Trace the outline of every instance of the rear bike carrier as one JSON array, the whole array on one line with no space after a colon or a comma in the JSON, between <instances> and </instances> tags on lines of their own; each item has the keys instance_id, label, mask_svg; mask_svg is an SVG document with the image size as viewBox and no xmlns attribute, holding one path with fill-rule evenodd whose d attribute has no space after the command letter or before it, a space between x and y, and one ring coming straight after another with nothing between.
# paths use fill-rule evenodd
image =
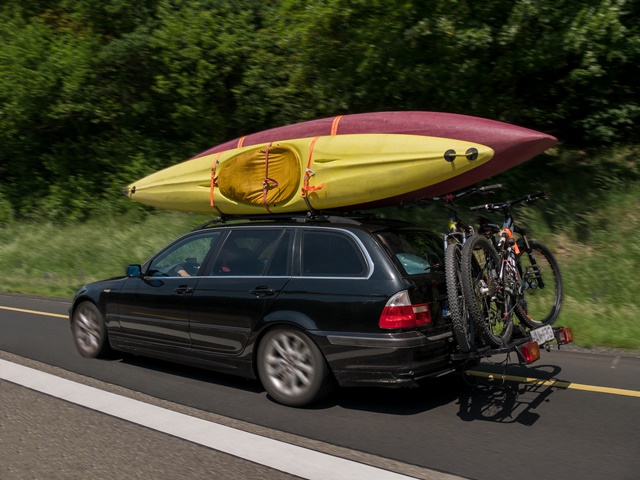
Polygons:
<instances>
[{"instance_id":1,"label":"rear bike carrier","mask_svg":"<svg viewBox=\"0 0 640 480\"><path fill-rule=\"evenodd\" d=\"M511 353L515 351L518 355L519 363L524 364L529 364L534 362L540 358L540 351L543 347L546 351L550 351L552 342L556 342L558 350L563 345L572 342L573 338L570 327L555 327L545 326L535 329L527 331L521 325L514 325L513 335L510 341L502 347L496 347L492 348L487 346L479 348L469 352L458 352L451 355L451 359L455 361L488 358L495 355Z\"/></svg>"}]
</instances>

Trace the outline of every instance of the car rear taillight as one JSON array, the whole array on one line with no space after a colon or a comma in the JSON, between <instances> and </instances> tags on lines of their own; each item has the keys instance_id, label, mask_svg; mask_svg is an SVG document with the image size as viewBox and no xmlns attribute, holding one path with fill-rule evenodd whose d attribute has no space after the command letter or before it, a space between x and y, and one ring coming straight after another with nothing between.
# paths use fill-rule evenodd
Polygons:
<instances>
[{"instance_id":1,"label":"car rear taillight","mask_svg":"<svg viewBox=\"0 0 640 480\"><path fill-rule=\"evenodd\" d=\"M379 320L379 327L386 329L394 329L415 327L431 323L431 316L428 304L412 304L407 291L401 291L396 294L389 300L384 308Z\"/></svg>"},{"instance_id":2,"label":"car rear taillight","mask_svg":"<svg viewBox=\"0 0 640 480\"><path fill-rule=\"evenodd\" d=\"M534 341L529 342L518 346L517 349L521 362L527 364L532 363L540 358L540 348L538 343Z\"/></svg>"},{"instance_id":3,"label":"car rear taillight","mask_svg":"<svg viewBox=\"0 0 640 480\"><path fill-rule=\"evenodd\" d=\"M557 341L559 345L566 344L572 342L573 338L571 329L568 327L563 327L556 329L555 333Z\"/></svg>"}]
</instances>

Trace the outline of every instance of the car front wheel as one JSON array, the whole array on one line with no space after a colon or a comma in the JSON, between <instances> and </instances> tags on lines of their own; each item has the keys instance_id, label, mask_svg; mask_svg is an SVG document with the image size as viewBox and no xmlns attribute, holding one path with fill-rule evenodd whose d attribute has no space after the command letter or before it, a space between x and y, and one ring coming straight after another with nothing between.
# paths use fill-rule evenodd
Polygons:
<instances>
[{"instance_id":1,"label":"car front wheel","mask_svg":"<svg viewBox=\"0 0 640 480\"><path fill-rule=\"evenodd\" d=\"M92 302L86 301L77 306L72 318L72 331L74 342L78 351L83 357L92 358L97 358L105 356L110 350L104 318L98 308Z\"/></svg>"},{"instance_id":2,"label":"car front wheel","mask_svg":"<svg viewBox=\"0 0 640 480\"><path fill-rule=\"evenodd\" d=\"M259 377L268 394L279 403L290 406L300 407L317 401L329 393L333 384L333 379L325 360L319 349L309 337L300 331L284 328L278 328L268 332L260 343L258 351L258 369Z\"/></svg>"}]
</instances>

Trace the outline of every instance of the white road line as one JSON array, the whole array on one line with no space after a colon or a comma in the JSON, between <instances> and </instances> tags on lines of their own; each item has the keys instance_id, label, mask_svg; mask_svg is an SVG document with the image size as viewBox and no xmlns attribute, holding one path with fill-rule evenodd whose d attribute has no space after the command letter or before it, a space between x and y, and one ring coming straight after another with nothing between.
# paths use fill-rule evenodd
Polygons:
<instances>
[{"instance_id":1,"label":"white road line","mask_svg":"<svg viewBox=\"0 0 640 480\"><path fill-rule=\"evenodd\" d=\"M0 378L31 389L140 425L171 435L290 474L311 480L341 479L397 480L414 478L271 439L169 410L71 381L34 369L0 359ZM445 473L444 477L453 478Z\"/></svg>"},{"instance_id":2,"label":"white road line","mask_svg":"<svg viewBox=\"0 0 640 480\"><path fill-rule=\"evenodd\" d=\"M619 362L621 357L620 356L616 356L613 360L611 366L612 369L615 369L617 366Z\"/></svg>"}]
</instances>

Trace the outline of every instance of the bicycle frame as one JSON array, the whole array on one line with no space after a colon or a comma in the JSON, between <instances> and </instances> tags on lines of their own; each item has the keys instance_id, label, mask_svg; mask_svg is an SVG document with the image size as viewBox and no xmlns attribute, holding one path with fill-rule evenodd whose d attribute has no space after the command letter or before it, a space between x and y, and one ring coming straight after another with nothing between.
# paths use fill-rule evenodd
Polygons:
<instances>
[{"instance_id":1,"label":"bicycle frame","mask_svg":"<svg viewBox=\"0 0 640 480\"><path fill-rule=\"evenodd\" d=\"M492 185L473 188L469 190L447 195L443 198L439 197L435 197L431 200L436 202L444 199L445 206L449 211L449 228L448 232L443 234L443 239L445 252L451 241L455 239L455 243L464 244L467 238L476 234L474 227L462 221L459 217L455 206L455 202L465 197L481 194L493 193L493 190L502 188L502 184L496 184Z\"/></svg>"},{"instance_id":2,"label":"bicycle frame","mask_svg":"<svg viewBox=\"0 0 640 480\"><path fill-rule=\"evenodd\" d=\"M515 300L513 305L509 305L509 310L514 310L519 298L523 294L525 287L525 278L527 274L533 273L538 287L543 288L544 283L532 249L527 238L525 230L516 225L510 207L515 204L522 203L531 203L547 196L547 192L538 192L516 199L505 202L488 204L472 207L471 210L484 210L491 211L502 210L503 216L503 223L501 227L496 224L480 221L480 231L483 235L492 236L496 249L502 260L502 264L499 275L500 282L505 292ZM520 245L513 233L519 235L524 250L530 258L532 272L521 272L518 266L518 258L521 253Z\"/></svg>"},{"instance_id":3,"label":"bicycle frame","mask_svg":"<svg viewBox=\"0 0 640 480\"><path fill-rule=\"evenodd\" d=\"M460 358L488 355L518 350L520 361L529 363L537 358L532 352L539 352L540 345L550 348L548 342L555 337L559 344L569 342L572 334L563 327L552 329L551 325L558 317L562 300L562 282L557 262L547 247L540 242L528 239L525 230L516 225L510 206L520 203L530 203L546 196L546 192L540 192L509 201L476 206L470 210L502 211L503 219L501 226L481 218L477 235L467 236L462 251L460 266L464 301L473 324L468 326L462 321L454 322L454 332L461 346ZM474 326L479 338L483 343L478 344L475 335L466 335L467 329ZM451 245L449 260L460 250L459 245ZM544 287L542 275L547 279L548 288L541 294L537 289ZM448 290L459 294L458 290L449 287L449 272L447 272ZM514 315L519 319L519 323L514 323ZM453 225L456 217L451 216Z\"/></svg>"}]
</instances>

